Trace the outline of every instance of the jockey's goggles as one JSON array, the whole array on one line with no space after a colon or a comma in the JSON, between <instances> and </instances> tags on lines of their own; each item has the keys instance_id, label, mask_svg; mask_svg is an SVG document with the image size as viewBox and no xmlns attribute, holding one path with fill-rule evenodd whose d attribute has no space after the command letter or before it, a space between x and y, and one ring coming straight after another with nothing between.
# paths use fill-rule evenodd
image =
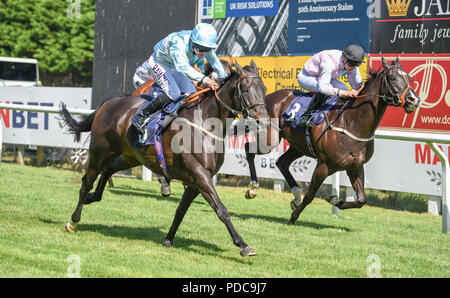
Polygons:
<instances>
[{"instance_id":1,"label":"jockey's goggles","mask_svg":"<svg viewBox=\"0 0 450 298\"><path fill-rule=\"evenodd\" d=\"M210 48L208 48L195 43L193 43L193 48L197 50L199 52L208 52L212 49Z\"/></svg>"},{"instance_id":2,"label":"jockey's goggles","mask_svg":"<svg viewBox=\"0 0 450 298\"><path fill-rule=\"evenodd\" d=\"M346 63L350 66L353 67L357 67L361 65L362 63L362 62L351 60L349 59L348 58Z\"/></svg>"}]
</instances>

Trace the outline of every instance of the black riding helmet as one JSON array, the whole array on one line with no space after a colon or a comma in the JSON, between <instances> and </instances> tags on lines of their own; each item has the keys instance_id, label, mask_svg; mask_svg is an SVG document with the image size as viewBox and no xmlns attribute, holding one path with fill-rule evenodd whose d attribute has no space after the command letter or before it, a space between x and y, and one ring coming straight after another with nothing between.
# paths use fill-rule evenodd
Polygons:
<instances>
[{"instance_id":1,"label":"black riding helmet","mask_svg":"<svg viewBox=\"0 0 450 298\"><path fill-rule=\"evenodd\" d=\"M350 45L344 49L343 54L347 59L348 64L352 65L353 66L358 66L363 63L364 59L364 50L361 46L357 45Z\"/></svg>"}]
</instances>

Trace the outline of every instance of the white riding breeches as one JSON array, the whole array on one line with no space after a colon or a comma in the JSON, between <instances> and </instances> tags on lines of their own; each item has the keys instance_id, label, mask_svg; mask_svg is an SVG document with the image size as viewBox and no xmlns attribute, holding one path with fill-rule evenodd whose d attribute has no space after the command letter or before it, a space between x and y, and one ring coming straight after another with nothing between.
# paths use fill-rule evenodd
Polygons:
<instances>
[{"instance_id":1,"label":"white riding breeches","mask_svg":"<svg viewBox=\"0 0 450 298\"><path fill-rule=\"evenodd\" d=\"M140 66L138 68L134 77L133 82L135 86L142 84L141 82L146 80L145 74L150 73L157 83L161 88L172 100L178 100L183 93L193 93L197 91L192 81L183 74L179 72L175 69L165 64L161 61L155 60L152 54L152 56ZM147 80L151 79L149 75Z\"/></svg>"},{"instance_id":2,"label":"white riding breeches","mask_svg":"<svg viewBox=\"0 0 450 298\"><path fill-rule=\"evenodd\" d=\"M298 75L297 79L300 86L301 87L311 92L320 92L319 83L319 77L310 75L303 69L302 70ZM348 90L348 87L343 83L335 78L332 78L330 82L333 87L336 88L344 90Z\"/></svg>"}]
</instances>

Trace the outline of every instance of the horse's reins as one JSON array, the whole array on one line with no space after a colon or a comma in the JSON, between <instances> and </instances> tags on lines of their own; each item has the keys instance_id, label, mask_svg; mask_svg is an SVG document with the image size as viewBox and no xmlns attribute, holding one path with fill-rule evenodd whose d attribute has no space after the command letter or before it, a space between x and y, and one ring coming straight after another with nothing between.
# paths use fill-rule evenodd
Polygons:
<instances>
[{"instance_id":1,"label":"horse's reins","mask_svg":"<svg viewBox=\"0 0 450 298\"><path fill-rule=\"evenodd\" d=\"M254 119L249 116L249 110L258 106L265 106L265 103L258 103L250 106L246 103L243 95L240 89L240 83L242 79L249 78L259 78L255 75L249 75L243 77L239 76L237 88L238 92L238 97L240 101L242 110L240 111L236 110L232 108L224 102L219 96L216 89L214 93L216 101L220 103L221 105L235 116L242 115L244 119L249 118ZM198 100L202 97L202 94L212 90L210 87L206 88L200 87L202 86L197 85L197 88L200 90L186 98L186 103L192 103ZM189 121L187 121L187 125L188 124L199 129L205 133L218 140L223 141L224 139L216 136L210 132L196 124Z\"/></svg>"},{"instance_id":2,"label":"horse's reins","mask_svg":"<svg viewBox=\"0 0 450 298\"><path fill-rule=\"evenodd\" d=\"M242 79L249 78L259 78L255 75L247 75L249 76L239 77L237 87L238 97L240 101L242 110L240 111L236 110L232 108L224 102L222 100L219 96L216 89L214 90L214 94L217 101L236 117L240 114L245 118L249 118L249 110L256 107L261 105L264 106L267 104L263 103L258 103L250 106L246 103L241 90L240 85ZM213 89L210 88L204 88L197 86L200 90L187 98L186 101L188 103L192 103L201 98L201 94L205 93Z\"/></svg>"},{"instance_id":3,"label":"horse's reins","mask_svg":"<svg viewBox=\"0 0 450 298\"><path fill-rule=\"evenodd\" d=\"M367 142L372 140L376 137L373 135L369 138L361 138L354 135L348 131L342 128L336 127L332 125L341 115L344 112L345 108L350 101L349 99L342 107L333 121L327 124L327 125L320 135L318 141L324 133L329 129L341 132L346 134L352 138L358 141L363 142ZM376 95L370 95L371 96L375 96L380 98L384 100L387 104L391 103L395 105L394 101L396 94L392 91L390 86L387 82L386 74L382 81L387 88L391 96L381 95L380 94ZM412 88L404 74L404 72L400 72L405 81L407 86L403 92L401 96L397 96L401 102L401 108L406 104L405 96L407 91ZM366 94L362 95L359 95L354 98L362 98L368 96L370 96ZM362 90L364 85L364 83L358 91L358 95ZM390 99L388 100L385 99Z\"/></svg>"}]
</instances>

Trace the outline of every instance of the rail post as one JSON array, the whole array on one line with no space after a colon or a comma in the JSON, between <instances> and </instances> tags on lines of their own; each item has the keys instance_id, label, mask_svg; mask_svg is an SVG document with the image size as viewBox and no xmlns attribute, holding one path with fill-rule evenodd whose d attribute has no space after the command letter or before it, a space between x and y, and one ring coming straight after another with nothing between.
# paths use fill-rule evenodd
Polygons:
<instances>
[{"instance_id":1,"label":"rail post","mask_svg":"<svg viewBox=\"0 0 450 298\"><path fill-rule=\"evenodd\" d=\"M450 212L449 208L450 200L450 171L449 160L440 147L433 142L427 141L427 143L438 156L441 162L442 168L442 198L441 202L442 206L441 211L442 209L442 233L450 233Z\"/></svg>"}]
</instances>

